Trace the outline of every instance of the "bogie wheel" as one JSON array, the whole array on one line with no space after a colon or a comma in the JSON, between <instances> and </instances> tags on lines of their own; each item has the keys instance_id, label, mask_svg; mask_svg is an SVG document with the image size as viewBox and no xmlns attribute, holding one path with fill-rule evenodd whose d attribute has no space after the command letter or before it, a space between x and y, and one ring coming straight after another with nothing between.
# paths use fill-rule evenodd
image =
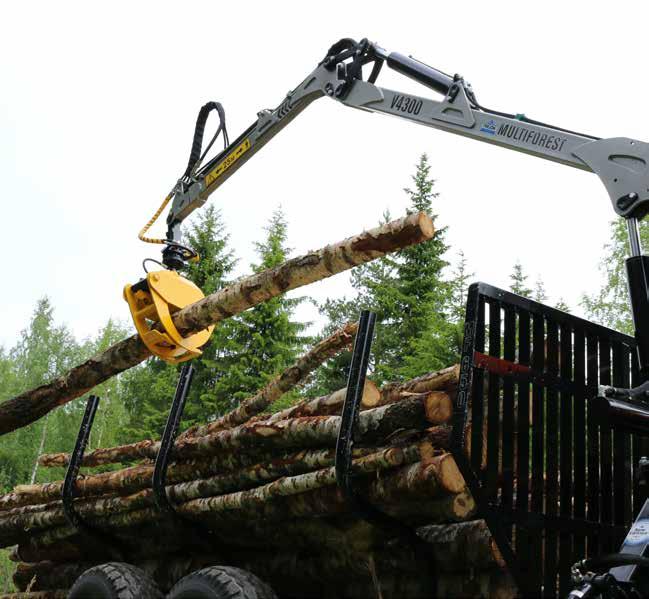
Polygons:
<instances>
[{"instance_id":1,"label":"bogie wheel","mask_svg":"<svg viewBox=\"0 0 649 599\"><path fill-rule=\"evenodd\" d=\"M214 566L194 572L181 579L171 590L167 599L277 599L276 595L269 586L253 574L239 568L223 566Z\"/></svg>"},{"instance_id":2,"label":"bogie wheel","mask_svg":"<svg viewBox=\"0 0 649 599\"><path fill-rule=\"evenodd\" d=\"M111 562L88 569L78 578L68 594L68 599L163 599L163 595L152 580L144 571L127 563Z\"/></svg>"}]
</instances>

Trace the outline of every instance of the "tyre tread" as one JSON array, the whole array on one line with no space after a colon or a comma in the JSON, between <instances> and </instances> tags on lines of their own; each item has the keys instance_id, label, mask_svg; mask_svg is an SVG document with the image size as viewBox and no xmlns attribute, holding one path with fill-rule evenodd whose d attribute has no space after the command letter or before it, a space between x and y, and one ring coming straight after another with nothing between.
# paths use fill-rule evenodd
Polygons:
<instances>
[{"instance_id":1,"label":"tyre tread","mask_svg":"<svg viewBox=\"0 0 649 599\"><path fill-rule=\"evenodd\" d=\"M270 587L253 574L242 569L229 566L212 566L192 573L184 577L174 586L169 594L169 599L173 599L194 581L206 581L219 595L219 599L276 599L276 596Z\"/></svg>"},{"instance_id":2,"label":"tyre tread","mask_svg":"<svg viewBox=\"0 0 649 599\"><path fill-rule=\"evenodd\" d=\"M87 569L77 580L70 591L70 595L73 596L75 589L79 587L86 576L98 576L104 578L115 593L116 599L162 599L163 596L151 578L142 570L130 564L119 562L110 562Z\"/></svg>"}]
</instances>

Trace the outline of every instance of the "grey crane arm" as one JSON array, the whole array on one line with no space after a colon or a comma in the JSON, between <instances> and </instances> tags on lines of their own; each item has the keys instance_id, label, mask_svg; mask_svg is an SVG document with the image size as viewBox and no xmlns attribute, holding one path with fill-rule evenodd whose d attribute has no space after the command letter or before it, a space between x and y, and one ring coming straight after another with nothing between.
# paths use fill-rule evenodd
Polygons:
<instances>
[{"instance_id":1,"label":"grey crane arm","mask_svg":"<svg viewBox=\"0 0 649 599\"><path fill-rule=\"evenodd\" d=\"M327 96L345 105L362 110L392 115L410 121L595 173L603 182L617 214L626 218L642 218L649 210L649 144L628 138L601 139L533 121L522 115L510 115L482 108L478 103L470 86L461 77L448 75L410 57L394 52L389 53L364 39L360 42L345 39L332 46L324 60L274 109L261 111L253 124L219 154L192 174L191 180L178 186L167 219L169 241L180 241L180 223L193 211L204 204L209 196L271 139L317 98ZM375 82L384 63L391 68L444 96L440 101L379 87ZM366 81L362 77L362 66L372 63L374 69Z\"/></svg>"}]
</instances>

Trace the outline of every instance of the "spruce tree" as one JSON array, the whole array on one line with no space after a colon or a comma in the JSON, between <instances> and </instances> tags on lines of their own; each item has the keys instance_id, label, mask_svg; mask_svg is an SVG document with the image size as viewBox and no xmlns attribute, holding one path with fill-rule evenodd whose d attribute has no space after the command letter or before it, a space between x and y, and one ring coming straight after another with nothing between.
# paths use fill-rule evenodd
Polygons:
<instances>
[{"instance_id":1,"label":"spruce tree","mask_svg":"<svg viewBox=\"0 0 649 599\"><path fill-rule=\"evenodd\" d=\"M533 295L533 299L538 302L543 303L547 301L548 297L545 288L544 284L540 277L536 281Z\"/></svg>"},{"instance_id":2,"label":"spruce tree","mask_svg":"<svg viewBox=\"0 0 649 599\"><path fill-rule=\"evenodd\" d=\"M521 296L529 298L532 296L532 290L527 285L528 276L524 272L520 261L517 261L514 265L510 279L511 281L510 290L514 293Z\"/></svg>"},{"instance_id":3,"label":"spruce tree","mask_svg":"<svg viewBox=\"0 0 649 599\"><path fill-rule=\"evenodd\" d=\"M620 218L612 221L609 241L605 244L603 257L600 262L600 270L605 280L600 290L582 296L581 304L589 318L610 328L633 335L634 330L630 308L626 277L625 258L629 256L628 236L625 219ZM645 248L649 247L649 223L645 220L639 223L642 243Z\"/></svg>"},{"instance_id":4,"label":"spruce tree","mask_svg":"<svg viewBox=\"0 0 649 599\"><path fill-rule=\"evenodd\" d=\"M239 379L239 390L233 395L239 400L253 393L263 386L274 376L290 365L302 350L307 340L303 335L307 325L296 320L294 316L295 309L305 298L280 296L256 306L236 318L239 325L234 332L234 338L240 349L236 357L236 367ZM255 273L280 265L288 259L291 250L287 247L287 222L280 207L272 215L265 229L266 235L264 240L255 244L259 262L250 265Z\"/></svg>"},{"instance_id":5,"label":"spruce tree","mask_svg":"<svg viewBox=\"0 0 649 599\"><path fill-rule=\"evenodd\" d=\"M460 324L463 329L466 306L468 289L471 279L475 273L469 271L468 262L463 251L461 249L458 253L458 261L451 275L450 281L451 295L451 307L450 314L452 322Z\"/></svg>"},{"instance_id":6,"label":"spruce tree","mask_svg":"<svg viewBox=\"0 0 649 599\"><path fill-rule=\"evenodd\" d=\"M328 317L330 331L332 323L357 318L360 309L366 308L376 312L378 321L373 349L373 379L380 384L390 380L398 380L423 373L441 364L448 365L455 357L455 335L453 323L452 286L443 276L447 263L444 256L448 248L445 242L445 228L437 228L433 239L352 270L351 282L357 294L353 299L330 301L321 306L321 311ZM438 195L434 190L435 181L430 175L430 165L426 154L422 154L415 168L411 186L404 189L410 200L408 212L423 211L435 219L433 204ZM340 388L349 358L342 355L318 373L318 391L331 391L333 387ZM390 217L386 212L382 221L387 222ZM338 368L327 373L327 368Z\"/></svg>"}]
</instances>

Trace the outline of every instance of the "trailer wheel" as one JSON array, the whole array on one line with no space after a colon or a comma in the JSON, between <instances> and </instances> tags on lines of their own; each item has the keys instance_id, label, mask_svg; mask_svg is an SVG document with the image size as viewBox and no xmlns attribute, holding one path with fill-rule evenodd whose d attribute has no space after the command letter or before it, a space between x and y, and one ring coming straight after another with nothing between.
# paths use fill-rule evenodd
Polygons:
<instances>
[{"instance_id":1,"label":"trailer wheel","mask_svg":"<svg viewBox=\"0 0 649 599\"><path fill-rule=\"evenodd\" d=\"M68 599L162 599L163 595L152 580L144 571L127 563L111 562L88 569L78 578L68 594Z\"/></svg>"},{"instance_id":2,"label":"trailer wheel","mask_svg":"<svg viewBox=\"0 0 649 599\"><path fill-rule=\"evenodd\" d=\"M223 566L213 566L190 574L183 578L174 586L169 594L167 599L277 599L276 595L269 586L253 574L239 568Z\"/></svg>"}]
</instances>

